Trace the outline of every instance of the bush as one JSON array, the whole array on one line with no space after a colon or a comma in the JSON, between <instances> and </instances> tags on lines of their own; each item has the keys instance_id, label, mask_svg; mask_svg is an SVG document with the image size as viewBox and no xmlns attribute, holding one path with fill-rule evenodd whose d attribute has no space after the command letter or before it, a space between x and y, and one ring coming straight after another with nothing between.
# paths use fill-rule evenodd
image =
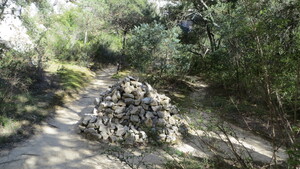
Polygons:
<instances>
[{"instance_id":1,"label":"bush","mask_svg":"<svg viewBox=\"0 0 300 169\"><path fill-rule=\"evenodd\" d=\"M8 88L13 88L19 90L26 90L34 83L38 80L37 71L37 67L32 64L29 58L30 54L31 53L25 53L23 54L19 52L14 51L11 51L7 52L1 57L0 62L0 73L1 79L0 83Z\"/></svg>"}]
</instances>

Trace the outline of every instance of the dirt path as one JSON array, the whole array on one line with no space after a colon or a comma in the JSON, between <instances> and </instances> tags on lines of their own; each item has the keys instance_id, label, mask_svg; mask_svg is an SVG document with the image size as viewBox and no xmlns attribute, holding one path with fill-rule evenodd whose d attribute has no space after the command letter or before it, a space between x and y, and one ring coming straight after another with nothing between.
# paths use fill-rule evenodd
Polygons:
<instances>
[{"instance_id":1,"label":"dirt path","mask_svg":"<svg viewBox=\"0 0 300 169\"><path fill-rule=\"evenodd\" d=\"M125 164L119 160L106 155L103 153L103 148L96 142L87 141L79 136L75 131L75 125L82 114L91 112L93 108L92 104L95 97L97 97L101 91L105 90L108 86L114 83L111 76L115 72L116 68L108 68L97 75L91 85L86 88L85 92L80 94L80 99L67 104L62 108L56 111L56 115L53 119L49 119L41 128L41 134L36 135L19 146L10 151L0 153L0 169L18 169L25 168L23 169L48 168L82 168L86 169L93 168L126 168Z\"/></svg>"},{"instance_id":2,"label":"dirt path","mask_svg":"<svg viewBox=\"0 0 300 169\"><path fill-rule=\"evenodd\" d=\"M230 131L235 133L236 137L229 136L230 141L234 146L237 152L239 152L243 157L251 155L254 161L266 163L271 163L273 156L273 151L272 144L268 141L260 137L233 124L225 122L224 120L220 120L223 121L222 125ZM224 140L228 143L226 140L226 136L222 133L218 133L221 135L218 135L214 132L209 132L201 130L196 129L191 132L191 137L184 140L181 145L177 145L176 148L181 151L192 154L199 157L204 158L213 155L208 145L203 142L208 143L215 148L222 151L227 155L233 157L232 151L229 144L225 144L222 140ZM218 117L212 114L215 112L206 112L199 110L195 109L191 109L189 114L187 116L187 120L189 124L193 124L204 126L203 123L211 123L211 120L218 118ZM207 93L207 85L200 82L197 82L197 88L190 96L193 101L199 104L204 101L205 97ZM277 150L276 155L277 160L280 162L286 161L288 157L284 148L282 147ZM195 119L199 119L199 116L202 121L201 123L195 122Z\"/></svg>"}]
</instances>

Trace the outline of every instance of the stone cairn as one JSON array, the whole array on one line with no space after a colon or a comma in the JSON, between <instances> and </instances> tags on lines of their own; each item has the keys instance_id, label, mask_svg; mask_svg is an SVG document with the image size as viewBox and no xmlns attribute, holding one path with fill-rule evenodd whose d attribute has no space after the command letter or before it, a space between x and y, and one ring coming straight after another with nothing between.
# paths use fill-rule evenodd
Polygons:
<instances>
[{"instance_id":1,"label":"stone cairn","mask_svg":"<svg viewBox=\"0 0 300 169\"><path fill-rule=\"evenodd\" d=\"M79 132L91 135L96 139L108 141L112 143L120 143L129 145L146 144L150 141L170 143L175 143L181 135L186 129L178 116L178 109L174 106L170 104L170 98L164 95L159 94L147 83L142 83L132 77L129 76L115 84L108 90L100 94L100 97L95 99L95 107L92 113L84 116L79 123Z\"/></svg>"}]
</instances>

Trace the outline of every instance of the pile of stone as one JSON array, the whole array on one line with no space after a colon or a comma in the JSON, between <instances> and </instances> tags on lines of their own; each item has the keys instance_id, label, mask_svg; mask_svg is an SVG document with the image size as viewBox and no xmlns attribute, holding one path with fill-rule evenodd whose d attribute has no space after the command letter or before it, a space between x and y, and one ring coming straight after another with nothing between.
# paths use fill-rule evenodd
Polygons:
<instances>
[{"instance_id":1,"label":"pile of stone","mask_svg":"<svg viewBox=\"0 0 300 169\"><path fill-rule=\"evenodd\" d=\"M177 139L179 139L183 130L185 130L177 115L179 110L174 106L170 104L170 98L164 95L159 94L147 83L142 83L138 81L139 80L129 76L115 84L108 90L100 94L100 97L95 99L95 107L92 113L84 116L79 123L79 131L94 136L98 139L116 143L128 144L132 145L141 143L142 144L146 144L150 141L157 141L169 143L175 143Z\"/></svg>"}]
</instances>

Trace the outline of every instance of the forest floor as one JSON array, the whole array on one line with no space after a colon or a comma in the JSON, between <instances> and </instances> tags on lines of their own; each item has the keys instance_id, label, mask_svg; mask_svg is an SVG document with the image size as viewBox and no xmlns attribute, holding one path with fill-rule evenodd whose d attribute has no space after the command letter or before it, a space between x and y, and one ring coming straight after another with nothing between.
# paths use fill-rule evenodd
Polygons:
<instances>
[{"instance_id":1,"label":"forest floor","mask_svg":"<svg viewBox=\"0 0 300 169\"><path fill-rule=\"evenodd\" d=\"M39 128L39 133L21 143L13 149L0 151L0 169L23 168L27 169L42 168L86 168L84 169L94 168L166 168L166 162L171 163L177 163L181 165L179 161L187 154L200 159L214 155L204 143L203 140L209 142L213 139L207 138L204 131L197 128L191 129L191 134L178 144L173 146L133 148L128 148L115 146L88 140L76 133L76 124L85 113L90 113L93 109L93 104L94 98L98 96L100 92L105 90L111 85L117 81L112 78L116 70L114 66L98 72L94 79L79 96L77 100L65 104L60 108L56 110L55 115L44 122ZM229 123L225 124L234 129L239 139L230 138L236 147L243 145L251 154L254 161L258 161L266 163L270 162L272 158L272 148L271 143L264 139ZM211 117L211 113L192 108L186 115L188 121L192 122L196 116L202 116L205 121ZM197 102L203 100L206 93L206 84L199 85L193 93L189 97ZM222 150L230 155L230 151L224 143L212 134L209 137L214 138L212 142ZM277 160L286 160L287 156L283 149L279 149Z\"/></svg>"}]
</instances>

